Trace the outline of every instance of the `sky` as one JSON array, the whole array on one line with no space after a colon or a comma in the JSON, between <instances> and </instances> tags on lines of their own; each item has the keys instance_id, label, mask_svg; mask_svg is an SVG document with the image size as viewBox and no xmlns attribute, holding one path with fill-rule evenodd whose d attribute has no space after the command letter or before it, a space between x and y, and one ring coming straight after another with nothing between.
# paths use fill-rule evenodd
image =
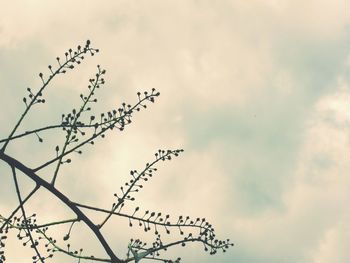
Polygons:
<instances>
[{"instance_id":1,"label":"sky","mask_svg":"<svg viewBox=\"0 0 350 263\"><path fill-rule=\"evenodd\" d=\"M41 83L38 72L48 73L47 65L55 63L55 58L89 39L101 53L85 60L82 65L53 81L45 95L46 103L33 109L21 130L59 122L62 114L79 104L79 94L86 91L88 79L95 74L97 63L107 70L106 85L99 91L96 112L118 107L124 101L131 103L137 100L136 92L154 89L162 93L156 102L135 116L133 123L122 132L114 132L84 151L82 156L72 155L72 164L64 166L56 186L73 199L107 208L113 201L113 194L128 177L129 169L140 169L153 158L158 149L186 149L176 160L159 165L159 172L138 195L136 201L143 208L172 214L205 217L214 225L218 236L223 239L230 238L236 245L226 253L211 257L198 246L175 248L173 254L182 256L183 262L258 263L348 263L347 245L350 241L349 176L350 161L350 2L345 0L269 0L231 1L187 0L45 1L41 0L1 1L0 17L0 138L6 137L24 109L22 100L27 88L37 89ZM8 152L33 167L54 154L54 144L41 143L33 136L25 140L9 144ZM43 218L70 216L68 211L44 192L28 204L33 211L40 210ZM0 163L0 214L6 214L16 205L12 182L6 166ZM108 237L120 253L124 253L131 233L125 221L107 224ZM10 262L26 262L28 251L18 253L14 243L9 249ZM79 237L85 239L90 252L97 249L87 231L81 231ZM60 143L64 137L42 133L44 140ZM30 182L22 178L21 185L27 192L31 186Z\"/></svg>"}]
</instances>

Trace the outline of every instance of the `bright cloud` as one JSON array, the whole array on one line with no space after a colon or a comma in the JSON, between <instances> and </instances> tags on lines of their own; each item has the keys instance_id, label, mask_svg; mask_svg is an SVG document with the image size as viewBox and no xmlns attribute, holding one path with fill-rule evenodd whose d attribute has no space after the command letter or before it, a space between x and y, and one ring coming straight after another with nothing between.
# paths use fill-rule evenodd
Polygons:
<instances>
[{"instance_id":1,"label":"bright cloud","mask_svg":"<svg viewBox=\"0 0 350 263\"><path fill-rule=\"evenodd\" d=\"M300 1L274 0L232 1L146 0L134 2L128 0L114 1L24 1L3 4L0 19L0 106L9 112L0 114L0 123L13 123L23 108L21 102L26 87L35 87L41 82L36 76L68 48L80 44L89 38L102 52L65 76L56 80L46 95L47 105L33 114L26 124L30 126L56 122L62 113L79 103L79 93L84 92L88 78L94 73L96 63L107 68L107 87L99 93L101 99L97 111L110 109L125 101L134 102L136 92L155 88L161 92L160 100L136 116L133 124L122 134L114 134L97 145L94 150L87 150L83 158L75 157L72 165L59 180L59 185L74 197L85 202L109 206L117 185L127 180L128 171L143 166L158 148L186 148L183 157L161 168L159 173L139 197L144 207L208 217L222 237L231 237L237 245L228 255L218 257L216 262L344 262L350 235L347 225L350 211L347 206L349 184L350 92L348 85L350 2L345 0L325 1ZM36 141L32 140L10 148L13 154L25 155ZM212 258L196 254L189 249L184 252L190 262L212 262ZM42 148L40 156L26 156L28 163L33 163L53 154L52 147ZM5 136L10 128L0 124L0 138ZM11 181L0 179L1 194L8 193L3 187ZM38 208L44 205L42 200L34 200L31 206ZM0 203L0 208L9 211L8 203ZM129 231L121 234L126 238Z\"/></svg>"}]
</instances>

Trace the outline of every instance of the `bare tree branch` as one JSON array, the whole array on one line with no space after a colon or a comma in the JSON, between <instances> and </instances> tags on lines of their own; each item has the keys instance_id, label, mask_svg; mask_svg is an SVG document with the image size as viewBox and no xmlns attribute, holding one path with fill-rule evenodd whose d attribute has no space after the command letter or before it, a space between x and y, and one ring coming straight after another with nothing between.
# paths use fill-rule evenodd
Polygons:
<instances>
[{"instance_id":1,"label":"bare tree branch","mask_svg":"<svg viewBox=\"0 0 350 263\"><path fill-rule=\"evenodd\" d=\"M75 205L62 193L58 190L51 184L47 182L33 172L33 170L27 167L15 159L9 156L3 152L0 152L0 159L4 161L10 165L10 166L15 168L21 171L36 183L46 189L59 199L76 214L78 218L86 224L92 231L98 239L108 255L109 255L113 263L120 263L122 262L114 253L101 233L98 228L79 208Z\"/></svg>"},{"instance_id":2,"label":"bare tree branch","mask_svg":"<svg viewBox=\"0 0 350 263\"><path fill-rule=\"evenodd\" d=\"M84 58L83 54L89 53L93 55L100 50L90 47L90 41L88 40L84 48L78 46L77 50L72 54L72 49L65 53L65 62L61 64L60 60L57 56L58 68L54 71L52 71L52 66L49 66L51 73L46 81L45 81L42 73L39 74L39 76L42 80L43 84L39 91L34 95L29 88L27 89L29 93L29 102L27 105L27 100L25 97L23 100L26 105L26 109L25 110L18 121L8 137L5 143L1 149L4 152L8 144L23 120L33 105L40 103L45 103L45 100L39 98L43 95L44 90L55 76L61 73L66 73L66 69L73 69L75 63L80 64L80 61Z\"/></svg>"},{"instance_id":3,"label":"bare tree branch","mask_svg":"<svg viewBox=\"0 0 350 263\"><path fill-rule=\"evenodd\" d=\"M122 131L132 122L133 114L147 107L148 103L153 103L160 93L154 89L149 92L137 93L138 100L133 105L122 103L118 108L98 114L92 113L92 104L97 102L96 91L104 85L103 75L107 72L98 66L97 74L89 80L87 95L79 94L82 101L80 106L62 115L61 122L54 124L17 133L19 127L34 105L46 102L42 95L55 76L61 74L81 63L85 55L89 54L92 56L99 51L91 47L88 40L84 47L78 46L76 50L68 49L63 60L57 58L57 67L49 66L50 75L46 78L40 73L42 85L37 92L27 89L28 95L23 98L26 108L7 138L0 139L0 160L9 165L11 169L19 204L8 217L0 216L0 263L6 262L5 245L9 231L18 231L17 237L25 245L29 242L36 255L32 257L33 263L40 262L44 263L53 258L57 252L79 261L85 260L99 262L124 263L133 261L137 263L144 260L150 260L171 263L180 263L180 256L174 260L164 258L160 253L172 247L184 246L188 243L201 243L206 251L212 255L220 251L224 252L233 244L228 240L217 240L213 226L204 218L198 218L192 219L188 216L180 216L174 220L169 214L140 209L139 205L128 213L124 208L136 200L135 196L154 175L157 170L157 165L162 161L168 161L182 153L183 149L173 150L158 150L155 154L155 159L145 165L143 169L130 171L131 178L119 188L118 192L114 193L113 202L110 209L103 208L79 203L64 193L64 189L57 189L56 184L62 165L70 164L73 152L82 154L82 150L85 146L92 145L99 139L104 137L112 130ZM65 139L61 142L57 142L55 149L56 156L43 161L35 168L30 167L22 161L5 151L10 142L14 144L21 138L34 135L42 142L41 133L46 132L54 132L58 130L65 133ZM124 258L117 254L102 232L102 229L112 217L126 218L130 227L139 226L144 232L151 233L154 241L150 246L138 239L131 239L127 247L127 256ZM73 216L47 221L37 220L36 213L28 217L25 208L29 207L28 200L41 193L40 188L47 190L51 195L72 212ZM77 224L85 224L106 253L101 256L87 255L83 253L83 248L73 249L68 241L73 233L72 229ZM17 178L16 171L20 171L23 176L34 182L35 186L23 200ZM59 243L50 233L57 226L67 228L68 232ZM100 224L96 224L87 213L92 211L104 215ZM167 234L168 239L166 244L162 239L161 233ZM46 172L42 170L52 165L53 172ZM21 216L17 217L17 212L21 210ZM118 236L120 230L115 231ZM49 182L49 176L53 176ZM87 116L88 111L91 115Z\"/></svg>"},{"instance_id":4,"label":"bare tree branch","mask_svg":"<svg viewBox=\"0 0 350 263\"><path fill-rule=\"evenodd\" d=\"M24 219L23 220L26 227L26 229L25 230L29 237L31 244L31 248L33 248L36 254L37 255L33 257L34 262L36 262L40 260L43 263L45 263L44 262L37 247L38 243L36 240L35 242L31 233L31 229L29 228L28 221L25 211L24 207L23 206L23 202L21 196L17 178L16 171L14 166L11 166L13 177L16 189L16 191L18 199L22 213Z\"/></svg>"},{"instance_id":5,"label":"bare tree branch","mask_svg":"<svg viewBox=\"0 0 350 263\"><path fill-rule=\"evenodd\" d=\"M0 233L4 228L4 226L5 228L7 224L13 217L21 207L22 206L34 195L39 188L39 187L37 184L35 187L28 195L24 200L23 198L22 204L21 202L18 206L4 222L2 226L0 228Z\"/></svg>"}]
</instances>

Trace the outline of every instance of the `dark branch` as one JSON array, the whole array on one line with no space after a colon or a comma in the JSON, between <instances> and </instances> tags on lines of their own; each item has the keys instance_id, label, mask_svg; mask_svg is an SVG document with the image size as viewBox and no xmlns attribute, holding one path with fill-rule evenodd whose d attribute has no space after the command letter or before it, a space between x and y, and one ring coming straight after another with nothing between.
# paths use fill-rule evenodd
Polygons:
<instances>
[{"instance_id":1,"label":"dark branch","mask_svg":"<svg viewBox=\"0 0 350 263\"><path fill-rule=\"evenodd\" d=\"M32 236L31 231L28 225L28 221L23 204L23 202L21 196L17 178L16 171L14 166L11 166L12 172L16 190L17 195L24 220L24 223L26 227L26 230L25 230L29 236L30 241L32 245L31 247L34 249L37 256L36 257L34 256L33 258L34 262L38 262L36 261L39 260L43 263L45 263L44 262L37 247L38 243L35 241L34 240Z\"/></svg>"},{"instance_id":2,"label":"dark branch","mask_svg":"<svg viewBox=\"0 0 350 263\"><path fill-rule=\"evenodd\" d=\"M77 217L87 225L92 231L98 239L108 255L109 255L113 263L123 263L114 253L101 233L98 228L87 216L62 193L50 184L37 175L33 170L27 167L23 164L17 160L11 157L3 152L0 152L0 159L6 162L12 167L16 168L22 172L40 186L44 187L46 189L58 198L77 215Z\"/></svg>"}]
</instances>

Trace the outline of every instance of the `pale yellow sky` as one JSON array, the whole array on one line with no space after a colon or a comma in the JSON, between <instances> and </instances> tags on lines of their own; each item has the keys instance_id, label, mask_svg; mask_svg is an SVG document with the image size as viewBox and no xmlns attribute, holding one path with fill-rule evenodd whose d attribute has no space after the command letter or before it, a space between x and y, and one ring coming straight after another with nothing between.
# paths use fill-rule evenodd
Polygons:
<instances>
[{"instance_id":1,"label":"pale yellow sky","mask_svg":"<svg viewBox=\"0 0 350 263\"><path fill-rule=\"evenodd\" d=\"M185 153L175 161L160 166L160 171L138 196L138 204L147 209L171 213L207 217L215 226L219 237L230 237L237 245L226 254L212 258L196 247L177 250L172 253L181 255L185 262L264 262L309 263L348 262L346 246L350 240L348 203L350 180L348 174L350 104L349 75L350 33L350 2L345 0L299 1L276 0L229 1L190 0L106 1L0 1L0 79L1 91L0 138L5 137L23 108L22 98L27 87L35 88L40 85L39 72L47 72L47 65L52 63L69 48L90 40L101 52L70 73L55 80L46 94L47 104L34 109L23 128L54 123L60 120L61 114L79 103L79 94L85 90L88 78L94 74L96 65L100 64L107 69L106 86L99 94L100 101L96 112L110 109L124 101L131 102L136 100L136 92L155 88L162 93L156 103L136 116L132 125L122 133L113 133L80 157L74 155L72 165L65 167L57 185L73 198L96 205L109 206L120 183L126 180L129 170L141 168L159 148L185 148ZM54 155L54 145L39 145L34 137L24 142L11 144L9 150L14 155L23 157L28 164L36 164L44 158ZM4 172L0 184L0 214L7 211L14 203L7 193L11 181ZM43 218L68 213L63 208L48 206L45 197L32 200L32 210L44 209ZM109 237L123 254L130 233L127 227L120 237ZM19 253L11 246L12 262L25 262L26 251ZM30 149L35 144L38 154L32 155ZM108 227L111 234L116 226L111 223ZM87 242L87 246L94 250L94 242ZM52 136L42 134L48 141Z\"/></svg>"}]
</instances>

